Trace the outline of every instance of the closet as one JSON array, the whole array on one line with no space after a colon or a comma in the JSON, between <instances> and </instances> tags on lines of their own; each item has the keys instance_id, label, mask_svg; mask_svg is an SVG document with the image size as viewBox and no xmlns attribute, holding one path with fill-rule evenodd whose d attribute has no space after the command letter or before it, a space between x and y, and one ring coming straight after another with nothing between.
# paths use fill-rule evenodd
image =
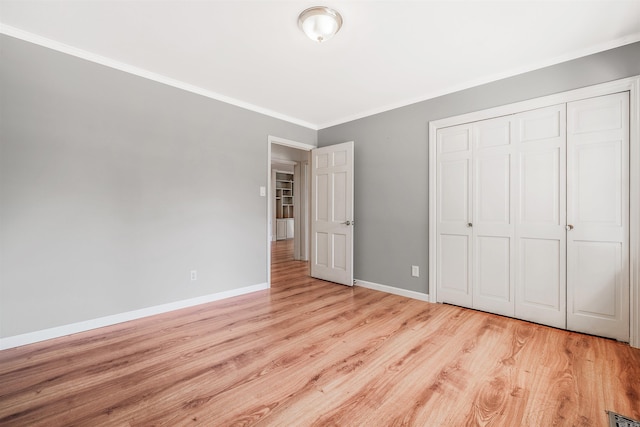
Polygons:
<instances>
[{"instance_id":1,"label":"closet","mask_svg":"<svg viewBox=\"0 0 640 427\"><path fill-rule=\"evenodd\" d=\"M629 341L629 92L621 92L440 129L436 133L436 270L437 300L561 328Z\"/></svg>"}]
</instances>

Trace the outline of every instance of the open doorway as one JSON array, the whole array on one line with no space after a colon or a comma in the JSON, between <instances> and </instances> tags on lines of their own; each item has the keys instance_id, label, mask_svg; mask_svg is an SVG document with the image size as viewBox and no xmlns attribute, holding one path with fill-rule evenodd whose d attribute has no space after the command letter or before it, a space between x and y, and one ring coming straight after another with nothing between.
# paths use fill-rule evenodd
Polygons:
<instances>
[{"instance_id":1,"label":"open doorway","mask_svg":"<svg viewBox=\"0 0 640 427\"><path fill-rule=\"evenodd\" d=\"M310 152L315 146L275 137L269 135L268 142L268 201L267 248L268 258L267 272L269 286L271 286L271 280L272 262L276 261L291 260L308 261L310 254L309 248L310 188L309 182L310 170ZM277 251L277 257L273 257L272 250Z\"/></svg>"}]
</instances>

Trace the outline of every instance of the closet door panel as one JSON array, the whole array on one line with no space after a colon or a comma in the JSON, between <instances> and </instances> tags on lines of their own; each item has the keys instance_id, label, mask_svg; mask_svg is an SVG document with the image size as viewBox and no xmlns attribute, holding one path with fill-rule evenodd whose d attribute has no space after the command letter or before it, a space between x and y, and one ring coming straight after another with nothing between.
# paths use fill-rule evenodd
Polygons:
<instances>
[{"instance_id":1,"label":"closet door panel","mask_svg":"<svg viewBox=\"0 0 640 427\"><path fill-rule=\"evenodd\" d=\"M554 144L547 147L539 146L534 149L524 150L520 153L520 186L521 192L519 209L520 213L520 223L529 226L562 226L560 209L561 199L561 182L560 178L561 168L560 160L562 156L558 145Z\"/></svg>"},{"instance_id":2,"label":"closet door panel","mask_svg":"<svg viewBox=\"0 0 640 427\"><path fill-rule=\"evenodd\" d=\"M567 215L571 230L567 231L568 259L568 298L567 325L568 329L617 339L623 341L629 341L629 217L629 99L627 92L568 103L568 208Z\"/></svg>"},{"instance_id":3,"label":"closet door panel","mask_svg":"<svg viewBox=\"0 0 640 427\"><path fill-rule=\"evenodd\" d=\"M621 288L622 276L620 269L621 263L621 244L614 242L590 242L576 241L573 246L575 262L582 267L575 271L575 282L579 283L579 292L575 292L572 301L573 312L583 316L610 319L614 321L619 310L617 306L618 297L617 292Z\"/></svg>"},{"instance_id":4,"label":"closet door panel","mask_svg":"<svg viewBox=\"0 0 640 427\"><path fill-rule=\"evenodd\" d=\"M471 152L471 130L468 124L439 130L437 134L437 207L437 262L436 281L438 301L450 303L472 308L472 274L471 269L472 239L471 222L471 183L472 175Z\"/></svg>"},{"instance_id":5,"label":"closet door panel","mask_svg":"<svg viewBox=\"0 0 640 427\"><path fill-rule=\"evenodd\" d=\"M443 160L440 164L439 176L440 180L441 202L439 206L439 214L440 222L444 225L448 225L457 226L469 219L469 197L470 159L464 159Z\"/></svg>"},{"instance_id":6,"label":"closet door panel","mask_svg":"<svg viewBox=\"0 0 640 427\"><path fill-rule=\"evenodd\" d=\"M574 173L573 194L575 202L573 217L574 224L596 224L604 226L617 228L623 226L621 173L622 169L622 140L618 140L575 144L573 148L574 162Z\"/></svg>"},{"instance_id":7,"label":"closet door panel","mask_svg":"<svg viewBox=\"0 0 640 427\"><path fill-rule=\"evenodd\" d=\"M562 104L517 114L515 118L516 133L517 173L513 183L517 188L516 217L515 221L517 258L515 317L560 328L566 327L566 179L565 163L566 143L566 107Z\"/></svg>"},{"instance_id":8,"label":"closet door panel","mask_svg":"<svg viewBox=\"0 0 640 427\"><path fill-rule=\"evenodd\" d=\"M538 310L554 312L561 312L563 299L561 293L564 289L564 277L565 269L561 262L565 258L561 255L564 250L564 246L560 240L549 238L521 238L519 252L520 257L519 262L519 281L522 285L520 289L522 293L519 297L519 313L527 313L529 318L533 318ZM549 324L546 318L541 317L537 322ZM565 322L560 321L556 327L560 327Z\"/></svg>"},{"instance_id":9,"label":"closet door panel","mask_svg":"<svg viewBox=\"0 0 640 427\"><path fill-rule=\"evenodd\" d=\"M565 115L560 113L564 108L564 103L556 106L542 108L517 114L519 143L529 143L562 137L564 133L564 119Z\"/></svg>"},{"instance_id":10,"label":"closet door panel","mask_svg":"<svg viewBox=\"0 0 640 427\"><path fill-rule=\"evenodd\" d=\"M488 155L478 155L475 164L475 182L474 194L476 202L474 218L477 226L492 225L496 225L509 226L511 215L511 196L510 192L511 152Z\"/></svg>"},{"instance_id":11,"label":"closet door panel","mask_svg":"<svg viewBox=\"0 0 640 427\"><path fill-rule=\"evenodd\" d=\"M509 316L514 316L514 288L513 249L514 231L512 222L513 214L513 190L511 182L513 171L513 153L511 117L501 117L475 123L472 128L473 146L473 252L473 308Z\"/></svg>"},{"instance_id":12,"label":"closet door panel","mask_svg":"<svg viewBox=\"0 0 640 427\"><path fill-rule=\"evenodd\" d=\"M473 307L477 309L503 315L514 316L513 307L512 272L511 241L510 237L501 237L476 235L474 240L475 244L474 251L475 256L474 293Z\"/></svg>"},{"instance_id":13,"label":"closet door panel","mask_svg":"<svg viewBox=\"0 0 640 427\"><path fill-rule=\"evenodd\" d=\"M471 307L470 272L470 267L468 262L471 248L468 236L462 235L450 235L442 233L439 237L438 245L439 249L440 260L438 264L439 276L438 282L440 287L439 291L443 292L443 301L464 306Z\"/></svg>"}]
</instances>

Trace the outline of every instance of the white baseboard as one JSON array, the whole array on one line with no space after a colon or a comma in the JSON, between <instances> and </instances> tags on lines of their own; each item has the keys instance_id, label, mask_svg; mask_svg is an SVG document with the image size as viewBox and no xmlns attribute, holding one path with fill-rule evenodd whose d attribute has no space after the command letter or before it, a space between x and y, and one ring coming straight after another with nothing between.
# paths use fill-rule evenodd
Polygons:
<instances>
[{"instance_id":1,"label":"white baseboard","mask_svg":"<svg viewBox=\"0 0 640 427\"><path fill-rule=\"evenodd\" d=\"M0 338L0 350L12 348L77 333L112 325L154 315L215 301L241 295L266 289L270 286L266 283L259 284L179 301L99 318L28 333L4 338Z\"/></svg>"},{"instance_id":2,"label":"white baseboard","mask_svg":"<svg viewBox=\"0 0 640 427\"><path fill-rule=\"evenodd\" d=\"M412 291L390 286L365 281L357 279L355 279L355 285L357 286L393 294L423 301L429 302L429 294L419 293L421 292Z\"/></svg>"}]
</instances>

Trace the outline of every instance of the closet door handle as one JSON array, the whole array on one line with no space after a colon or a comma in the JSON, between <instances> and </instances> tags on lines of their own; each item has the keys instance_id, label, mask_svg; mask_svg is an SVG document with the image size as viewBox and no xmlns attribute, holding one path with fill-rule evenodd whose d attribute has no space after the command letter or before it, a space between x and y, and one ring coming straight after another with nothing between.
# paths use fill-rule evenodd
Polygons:
<instances>
[{"instance_id":1,"label":"closet door handle","mask_svg":"<svg viewBox=\"0 0 640 427\"><path fill-rule=\"evenodd\" d=\"M469 226L469 228L473 226L472 223L468 223L467 226L468 228Z\"/></svg>"},{"instance_id":2,"label":"closet door handle","mask_svg":"<svg viewBox=\"0 0 640 427\"><path fill-rule=\"evenodd\" d=\"M566 230L569 231L573 230L574 226L570 224L569 224L567 225L566 226Z\"/></svg>"}]
</instances>

